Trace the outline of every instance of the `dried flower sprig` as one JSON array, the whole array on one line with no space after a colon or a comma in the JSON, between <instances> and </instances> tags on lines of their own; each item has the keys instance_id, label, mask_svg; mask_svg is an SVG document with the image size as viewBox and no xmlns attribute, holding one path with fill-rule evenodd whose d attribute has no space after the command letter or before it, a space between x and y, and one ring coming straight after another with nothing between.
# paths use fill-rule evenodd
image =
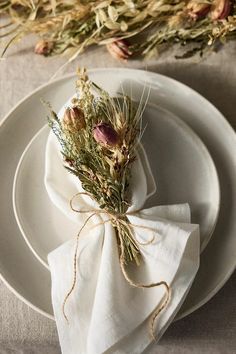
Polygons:
<instances>
[{"instance_id":1,"label":"dried flower sprig","mask_svg":"<svg viewBox=\"0 0 236 354\"><path fill-rule=\"evenodd\" d=\"M10 42L6 45L4 53L9 44L30 33L35 33L41 37L40 42L36 44L35 52L39 54L48 55L60 54L67 51L71 52L71 58L75 58L82 50L93 44L106 45L109 51L114 57L125 60L138 54L151 56L163 45L177 43L184 45L190 42L196 43L197 47L193 52L212 46L217 41L223 42L227 39L235 39L236 31L236 0L147 0L143 1L137 0L106 0L102 1L54 0L3 0L0 5L0 14L6 14L10 16L11 22L1 28L0 37L10 36ZM125 41L129 37L129 42Z\"/></svg>"},{"instance_id":2,"label":"dried flower sprig","mask_svg":"<svg viewBox=\"0 0 236 354\"><path fill-rule=\"evenodd\" d=\"M125 263L134 260L138 263L140 253L138 244L132 235L131 229L128 225L128 220L125 214L131 202L128 188L131 174L130 170L131 165L135 158L135 153L140 133L141 109L135 105L129 97L115 98L110 97L108 93L89 80L85 70L80 70L77 84L78 98L73 100L72 106L67 108L61 121L52 110L48 120L49 124L61 144L61 152L63 156L65 168L80 179L84 191L90 195L98 204L100 209L104 210L108 215L116 215L120 217L119 227L119 231L115 222L114 226L118 234L118 245L121 237L124 243L124 251Z\"/></svg>"}]
</instances>

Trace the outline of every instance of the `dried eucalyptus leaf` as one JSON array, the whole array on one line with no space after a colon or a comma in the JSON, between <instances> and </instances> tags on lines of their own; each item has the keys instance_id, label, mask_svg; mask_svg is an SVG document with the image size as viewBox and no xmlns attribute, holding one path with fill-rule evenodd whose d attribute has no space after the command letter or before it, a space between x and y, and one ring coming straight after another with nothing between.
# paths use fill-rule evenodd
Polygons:
<instances>
[{"instance_id":1,"label":"dried eucalyptus leaf","mask_svg":"<svg viewBox=\"0 0 236 354\"><path fill-rule=\"evenodd\" d=\"M108 6L108 14L112 22L116 22L116 19L117 21L119 14L118 16L118 12L114 6Z\"/></svg>"},{"instance_id":2,"label":"dried eucalyptus leaf","mask_svg":"<svg viewBox=\"0 0 236 354\"><path fill-rule=\"evenodd\" d=\"M125 21L121 21L120 26L121 31L124 32L128 30L128 25Z\"/></svg>"},{"instance_id":3,"label":"dried eucalyptus leaf","mask_svg":"<svg viewBox=\"0 0 236 354\"><path fill-rule=\"evenodd\" d=\"M109 19L104 23L105 27L109 28L107 29L115 30L119 30L120 28L120 24L118 22L114 22Z\"/></svg>"}]
</instances>

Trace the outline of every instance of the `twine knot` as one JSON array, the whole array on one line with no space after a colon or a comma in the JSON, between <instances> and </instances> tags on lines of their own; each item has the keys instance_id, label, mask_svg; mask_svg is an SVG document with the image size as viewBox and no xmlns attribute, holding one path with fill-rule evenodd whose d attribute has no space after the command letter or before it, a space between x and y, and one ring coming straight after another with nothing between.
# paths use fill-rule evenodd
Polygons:
<instances>
[{"instance_id":1,"label":"twine knot","mask_svg":"<svg viewBox=\"0 0 236 354\"><path fill-rule=\"evenodd\" d=\"M155 320L160 313L167 305L170 299L170 295L171 291L169 285L164 281L153 283L148 284L138 283L132 280L129 276L126 269L125 254L125 250L124 241L119 230L121 225L125 226L131 231L131 235L130 240L139 250L139 246L143 246L151 244L154 240L155 236L158 232L157 230L143 225L139 225L130 223L127 217L129 215L139 215L140 210L129 212L122 213L114 211L109 210L105 209L107 208L101 209L79 210L73 207L73 202L76 197L80 195L85 195L91 197L89 193L83 192L79 192L73 196L70 200L70 206L71 210L77 213L82 214L90 214L87 218L77 234L75 251L74 255L73 264L74 273L72 285L70 289L66 295L62 307L62 311L65 318L68 323L69 323L68 319L65 312L65 306L68 299L74 289L76 284L77 272L77 262L78 250L79 238L83 230L89 221L91 219L96 215L106 214L109 218L97 224L91 228L103 225L108 222L114 222L117 229L117 234L119 243L120 251L120 258L119 256L120 267L124 277L129 284L133 287L138 288L151 288L160 286L164 286L166 292L165 297L161 305L155 309L151 317L150 322L150 334L152 339L156 340L154 332L154 328ZM135 238L135 234L132 230L137 227L153 232L153 236L151 239L145 242L141 242Z\"/></svg>"}]
</instances>

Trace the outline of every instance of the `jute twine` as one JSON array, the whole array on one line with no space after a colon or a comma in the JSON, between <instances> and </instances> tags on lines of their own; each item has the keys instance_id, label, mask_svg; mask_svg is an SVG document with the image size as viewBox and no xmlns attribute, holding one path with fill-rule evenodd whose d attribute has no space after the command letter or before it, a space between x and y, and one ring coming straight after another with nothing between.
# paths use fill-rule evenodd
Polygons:
<instances>
[{"instance_id":1,"label":"jute twine","mask_svg":"<svg viewBox=\"0 0 236 354\"><path fill-rule=\"evenodd\" d=\"M132 280L128 274L126 269L125 254L125 246L123 237L121 235L120 229L122 225L126 226L130 231L129 236L131 242L136 245L139 250L139 246L144 246L150 244L154 241L154 234L157 233L157 230L152 228L140 225L137 225L123 219L128 215L138 215L139 210L132 212L127 212L122 214L118 213L112 213L103 209L79 210L73 207L73 202L76 197L80 195L86 195L91 197L89 193L81 192L76 194L71 198L70 203L70 208L75 212L81 214L90 214L79 231L76 238L76 242L74 255L73 260L73 271L74 269L72 285L67 293L63 302L62 309L63 314L67 322L69 323L68 317L65 312L65 306L67 301L74 289L76 284L77 274L77 265L78 251L79 239L82 232L89 221L95 216L105 214L110 217L98 224L90 228L92 228L102 225L108 222L112 222L113 226L117 228L117 233L119 241L120 252L119 259L120 267L124 277L129 284L133 287L138 288L151 288L161 286L165 287L165 295L164 299L160 305L153 312L149 322L149 332L152 339L155 340L157 339L154 332L155 330L155 321L157 317L164 309L167 305L170 299L171 291L169 286L166 281L162 281L154 283L146 284L136 282ZM146 242L141 242L135 238L135 234L132 229L137 227L148 230L153 232L153 237Z\"/></svg>"}]
</instances>

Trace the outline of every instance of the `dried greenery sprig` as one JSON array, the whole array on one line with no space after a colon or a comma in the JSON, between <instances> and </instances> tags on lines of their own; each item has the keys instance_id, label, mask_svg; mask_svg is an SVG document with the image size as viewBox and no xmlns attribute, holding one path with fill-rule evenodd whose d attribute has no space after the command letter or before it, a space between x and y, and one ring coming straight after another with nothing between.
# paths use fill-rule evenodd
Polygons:
<instances>
[{"instance_id":1,"label":"dried greenery sprig","mask_svg":"<svg viewBox=\"0 0 236 354\"><path fill-rule=\"evenodd\" d=\"M115 57L121 59L127 59L137 54L150 55L157 52L163 44L181 43L183 45L192 42L197 44L192 53L211 46L217 41L223 42L227 39L235 38L236 30L236 0L107 0L101 1L55 0L3 0L0 5L0 14L9 14L11 22L6 26L0 28L0 37L10 35L10 43L15 41L30 33L37 33L42 39L36 44L35 53L48 55L59 54L69 51L74 59L82 50L93 44L106 45L110 53Z\"/></svg>"},{"instance_id":2,"label":"dried greenery sprig","mask_svg":"<svg viewBox=\"0 0 236 354\"><path fill-rule=\"evenodd\" d=\"M104 210L109 215L119 215L119 230L114 222L114 227L119 234L118 241L121 236L125 244L124 251L125 263L135 260L137 264L140 253L138 244L132 235L132 231L128 225L128 220L125 214L131 202L129 193L130 171L131 165L135 158L135 150L137 147L140 131L141 106L136 107L128 95L121 98L111 98L108 93L89 80L85 70L79 70L79 79L77 83L78 97L73 99L71 107L67 108L61 121L52 110L48 120L49 124L59 141L61 146L61 151L66 169L80 179L83 188L98 204L100 209Z\"/></svg>"}]
</instances>

